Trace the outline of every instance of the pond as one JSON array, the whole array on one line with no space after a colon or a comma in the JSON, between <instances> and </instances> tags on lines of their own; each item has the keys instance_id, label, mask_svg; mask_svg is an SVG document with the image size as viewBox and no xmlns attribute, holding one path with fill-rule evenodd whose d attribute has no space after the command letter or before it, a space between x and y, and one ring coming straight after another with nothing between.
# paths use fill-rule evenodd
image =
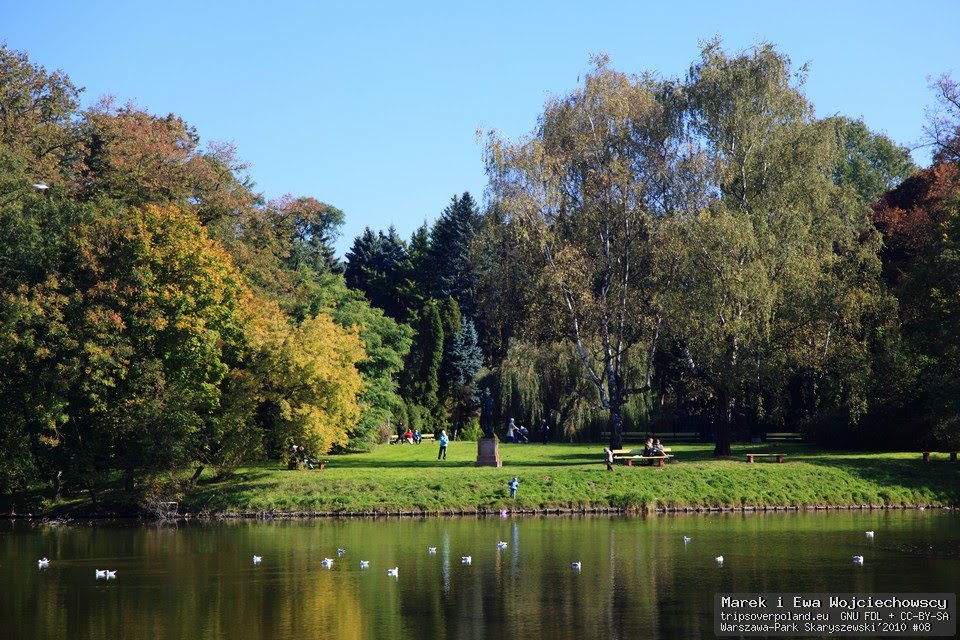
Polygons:
<instances>
[{"instance_id":1,"label":"pond","mask_svg":"<svg viewBox=\"0 0 960 640\"><path fill-rule=\"evenodd\" d=\"M713 594L719 592L957 592L960 579L960 514L949 510L689 515L638 517L522 517L205 522L158 525L115 523L57 526L14 521L0 522L0 638L223 638L231 640L313 638L689 638L713 637ZM97 568L117 571L114 579L96 578ZM862 567L852 563L853 554L865 557ZM37 559L50 558L49 567L40 568Z\"/></svg>"}]
</instances>

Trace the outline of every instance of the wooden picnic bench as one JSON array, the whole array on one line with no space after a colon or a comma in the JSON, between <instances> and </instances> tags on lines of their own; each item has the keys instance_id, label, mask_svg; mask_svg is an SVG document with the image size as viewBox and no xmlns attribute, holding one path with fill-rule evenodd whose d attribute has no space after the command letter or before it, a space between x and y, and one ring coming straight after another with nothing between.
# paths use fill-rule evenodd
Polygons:
<instances>
[{"instance_id":1,"label":"wooden picnic bench","mask_svg":"<svg viewBox=\"0 0 960 640\"><path fill-rule=\"evenodd\" d=\"M628 450L624 449L613 450L613 455L614 461L621 460L625 462L626 466L634 466L635 461L652 465L656 462L656 466L664 466L667 460L675 457L671 454L667 453L657 456L642 456L642 450L638 449ZM664 449L665 452L670 449Z\"/></svg>"},{"instance_id":2,"label":"wooden picnic bench","mask_svg":"<svg viewBox=\"0 0 960 640\"><path fill-rule=\"evenodd\" d=\"M421 435L422 440L434 440L435 438L434 433L425 433ZM389 438L389 443L392 444L396 443L400 439L397 434L392 434Z\"/></svg>"},{"instance_id":3,"label":"wooden picnic bench","mask_svg":"<svg viewBox=\"0 0 960 640\"><path fill-rule=\"evenodd\" d=\"M957 462L958 452L955 451L951 452L940 452L926 451L922 453L924 463L925 462L929 462L930 460L931 453L949 453L951 462Z\"/></svg>"},{"instance_id":4,"label":"wooden picnic bench","mask_svg":"<svg viewBox=\"0 0 960 640\"><path fill-rule=\"evenodd\" d=\"M784 457L788 454L776 453L746 453L747 461L749 463L753 463L755 457L775 457L777 463L782 463Z\"/></svg>"}]
</instances>

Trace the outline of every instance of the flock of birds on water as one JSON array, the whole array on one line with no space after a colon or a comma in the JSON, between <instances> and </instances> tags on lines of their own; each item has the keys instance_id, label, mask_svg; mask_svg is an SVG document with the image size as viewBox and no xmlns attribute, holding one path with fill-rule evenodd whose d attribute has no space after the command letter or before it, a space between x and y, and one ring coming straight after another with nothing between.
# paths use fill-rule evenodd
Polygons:
<instances>
[{"instance_id":1,"label":"flock of birds on water","mask_svg":"<svg viewBox=\"0 0 960 640\"><path fill-rule=\"evenodd\" d=\"M95 579L116 579L117 570L95 569ZM44 557L38 560L38 569L48 569L51 562L48 558ZM860 555L852 555L853 564L860 566L864 565L864 557ZM395 578L399 577L399 567L395 567L386 571L387 575ZM334 558L324 558L321 565L329 569L333 566ZM579 572L582 568L581 561L570 562L570 568ZM472 556L461 556L461 563L465 565L472 565ZM257 555L253 555L252 559L254 566L262 563L264 557ZM368 569L370 565L370 560L359 560L360 569ZM508 548L508 542L498 540L497 549L502 550ZM717 565L723 566L724 560L723 554L714 558ZM691 537L684 535L682 539L685 546L692 541ZM428 554L437 554L437 547L427 547ZM337 556L342 557L347 551L343 548L337 548ZM874 539L874 531L866 531L865 534L867 539Z\"/></svg>"}]
</instances>

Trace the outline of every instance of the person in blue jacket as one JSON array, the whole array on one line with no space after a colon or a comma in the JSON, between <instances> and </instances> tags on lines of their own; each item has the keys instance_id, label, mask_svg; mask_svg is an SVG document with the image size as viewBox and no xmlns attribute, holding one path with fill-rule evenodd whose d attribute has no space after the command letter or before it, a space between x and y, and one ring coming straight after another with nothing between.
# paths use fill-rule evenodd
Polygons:
<instances>
[{"instance_id":1,"label":"person in blue jacket","mask_svg":"<svg viewBox=\"0 0 960 640\"><path fill-rule=\"evenodd\" d=\"M441 430L439 440L440 448L439 446L438 460L442 459L446 460L447 447L449 440L445 430Z\"/></svg>"},{"instance_id":2,"label":"person in blue jacket","mask_svg":"<svg viewBox=\"0 0 960 640\"><path fill-rule=\"evenodd\" d=\"M519 482L517 477L515 476L508 484L510 491L510 497L515 499L517 490L519 486Z\"/></svg>"}]
</instances>

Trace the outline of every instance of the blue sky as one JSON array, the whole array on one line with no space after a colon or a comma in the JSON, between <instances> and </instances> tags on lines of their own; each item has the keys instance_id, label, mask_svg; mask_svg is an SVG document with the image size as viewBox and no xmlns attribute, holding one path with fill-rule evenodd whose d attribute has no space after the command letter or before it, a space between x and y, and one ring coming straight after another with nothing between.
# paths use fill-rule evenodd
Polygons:
<instances>
[{"instance_id":1,"label":"blue sky","mask_svg":"<svg viewBox=\"0 0 960 640\"><path fill-rule=\"evenodd\" d=\"M797 65L811 64L806 92L821 116L837 114L863 118L869 127L909 146L922 141L924 110L934 102L928 79L950 70L960 74L960 1L793 2L603 2L596 8L585 2L329 2L248 1L89 2L0 0L0 39L49 69L60 68L85 90L87 104L108 93L159 114L176 113L195 126L204 140L233 141L258 187L269 199L283 195L314 196L346 211L340 254L366 226L381 230L392 224L406 237L425 220L434 221L453 194L468 190L481 198L486 183L476 129L497 129L514 138L532 130L547 97L572 91L593 53L608 53L615 68L634 74L648 69L669 76L683 75L698 55L700 41L719 35L728 51L740 51L763 39L773 43ZM914 160L927 165L930 151L917 148Z\"/></svg>"}]
</instances>

